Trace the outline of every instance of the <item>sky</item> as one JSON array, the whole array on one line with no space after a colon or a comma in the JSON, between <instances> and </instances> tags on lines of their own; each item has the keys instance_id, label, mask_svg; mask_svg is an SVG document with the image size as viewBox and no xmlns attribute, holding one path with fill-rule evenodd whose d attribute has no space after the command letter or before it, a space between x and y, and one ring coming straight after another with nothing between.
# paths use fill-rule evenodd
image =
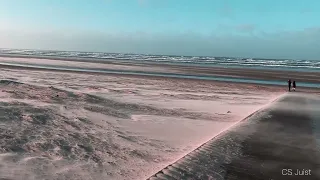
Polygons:
<instances>
[{"instance_id":1,"label":"sky","mask_svg":"<svg viewBox=\"0 0 320 180\"><path fill-rule=\"evenodd\" d=\"M173 55L227 56L238 57L287 58L298 59L311 59L320 60L320 0L280 0L276 1L270 0L86 0L0 0L0 48L11 48L57 50L86 51L102 52L158 54Z\"/></svg>"}]
</instances>

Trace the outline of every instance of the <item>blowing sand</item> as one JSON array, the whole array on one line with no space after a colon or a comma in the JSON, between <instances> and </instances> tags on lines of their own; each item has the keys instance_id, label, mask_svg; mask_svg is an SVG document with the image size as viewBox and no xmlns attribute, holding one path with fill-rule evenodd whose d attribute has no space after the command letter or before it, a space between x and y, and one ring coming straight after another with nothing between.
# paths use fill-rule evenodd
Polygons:
<instances>
[{"instance_id":1,"label":"blowing sand","mask_svg":"<svg viewBox=\"0 0 320 180\"><path fill-rule=\"evenodd\" d=\"M260 108L275 98L284 93L286 88L245 84L234 84L218 82L162 78L95 75L76 73L67 73L47 71L34 71L18 69L1 69L0 94L0 178L15 179L57 179L61 180L66 179L88 180L93 179L145 179L183 156L222 131Z\"/></svg>"},{"instance_id":2,"label":"blowing sand","mask_svg":"<svg viewBox=\"0 0 320 180\"><path fill-rule=\"evenodd\" d=\"M205 179L226 180L269 180L273 179L286 180L316 180L320 179L320 154L318 141L319 137L319 112L320 100L319 96L313 94L297 93L289 93L280 97L274 102L250 116L245 121L241 121L235 126L222 133L183 158L165 168L161 171L150 178L150 180L175 179L184 179L201 180Z\"/></svg>"}]
</instances>

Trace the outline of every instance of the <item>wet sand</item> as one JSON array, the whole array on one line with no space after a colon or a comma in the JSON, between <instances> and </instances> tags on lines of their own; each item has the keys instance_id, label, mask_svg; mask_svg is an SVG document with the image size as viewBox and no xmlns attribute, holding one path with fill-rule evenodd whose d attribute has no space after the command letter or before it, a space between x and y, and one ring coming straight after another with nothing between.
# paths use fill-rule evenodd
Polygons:
<instances>
[{"instance_id":1,"label":"wet sand","mask_svg":"<svg viewBox=\"0 0 320 180\"><path fill-rule=\"evenodd\" d=\"M320 125L318 121L320 116L319 112L320 102L319 96L303 94L304 93L293 93L282 97L268 107L257 112L234 127L228 130L178 161L167 167L150 178L150 180L163 179L211 179L238 180L242 179L251 180L272 180L320 179L320 170L319 131Z\"/></svg>"},{"instance_id":2,"label":"wet sand","mask_svg":"<svg viewBox=\"0 0 320 180\"><path fill-rule=\"evenodd\" d=\"M298 72L292 71L263 69L243 68L217 67L205 67L185 65L181 64L177 65L173 64L163 64L147 62L137 62L118 60L108 60L104 61L102 60L92 59L76 58L78 59L68 58L44 57L38 58L40 57L29 58L22 56L15 57L13 56L6 56L0 55L0 67L11 68L22 68L4 65L1 65L1 63L21 63L31 65L48 65L58 67L66 67L85 68L89 68L95 70L105 70L135 72L142 72L173 73L182 75L205 76L226 77L241 78L261 80L282 81L285 87L287 79L292 79L298 82L315 83L320 83L320 72Z\"/></svg>"}]
</instances>

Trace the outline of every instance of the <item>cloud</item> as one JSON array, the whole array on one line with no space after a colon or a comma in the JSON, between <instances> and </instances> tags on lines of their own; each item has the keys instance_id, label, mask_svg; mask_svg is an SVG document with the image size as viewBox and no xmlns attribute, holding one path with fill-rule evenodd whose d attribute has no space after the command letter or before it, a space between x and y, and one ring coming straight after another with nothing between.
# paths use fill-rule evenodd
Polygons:
<instances>
[{"instance_id":1,"label":"cloud","mask_svg":"<svg viewBox=\"0 0 320 180\"><path fill-rule=\"evenodd\" d=\"M147 1L148 0L136 0L139 5L144 5ZM113 0L104 0L105 2L110 3L111 1L115 1Z\"/></svg>"},{"instance_id":2,"label":"cloud","mask_svg":"<svg viewBox=\"0 0 320 180\"><path fill-rule=\"evenodd\" d=\"M233 16L233 11L231 7L228 3L227 1L224 1L222 6L218 11L219 15L224 18L232 18Z\"/></svg>"},{"instance_id":3,"label":"cloud","mask_svg":"<svg viewBox=\"0 0 320 180\"><path fill-rule=\"evenodd\" d=\"M138 3L141 5L145 3L147 1L145 0L138 0Z\"/></svg>"},{"instance_id":4,"label":"cloud","mask_svg":"<svg viewBox=\"0 0 320 180\"><path fill-rule=\"evenodd\" d=\"M255 25L251 24L243 24L235 26L235 29L240 32L249 33L251 33L255 31L256 27Z\"/></svg>"},{"instance_id":5,"label":"cloud","mask_svg":"<svg viewBox=\"0 0 320 180\"><path fill-rule=\"evenodd\" d=\"M143 6L147 5L148 1L149 0L136 0L139 6ZM110 0L110 1L111 1L112 0Z\"/></svg>"},{"instance_id":6,"label":"cloud","mask_svg":"<svg viewBox=\"0 0 320 180\"><path fill-rule=\"evenodd\" d=\"M182 55L228 56L245 57L283 58L320 59L320 54L318 50L320 46L320 28L315 27L300 31L296 31L273 33L265 33L259 36L243 36L235 34L226 34L220 35L216 34L208 35L203 35L195 33L183 33L179 34L161 33L156 34L144 33L121 33L115 34L107 33L85 32L65 31L43 32L25 32L25 33L10 31L0 31L0 47L5 48L45 49L64 50L91 51L129 53L167 54ZM245 26L239 29L251 30L253 28Z\"/></svg>"},{"instance_id":7,"label":"cloud","mask_svg":"<svg viewBox=\"0 0 320 180\"><path fill-rule=\"evenodd\" d=\"M318 7L317 5L314 5L306 3L306 6L305 7L301 7L300 13L303 14L311 13L318 12L317 6Z\"/></svg>"}]
</instances>

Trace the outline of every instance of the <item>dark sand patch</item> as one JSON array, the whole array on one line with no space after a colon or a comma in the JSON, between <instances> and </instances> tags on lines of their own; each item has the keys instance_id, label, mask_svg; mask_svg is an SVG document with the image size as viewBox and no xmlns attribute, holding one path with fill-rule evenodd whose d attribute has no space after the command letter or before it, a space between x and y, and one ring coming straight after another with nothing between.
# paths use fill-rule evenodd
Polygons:
<instances>
[{"instance_id":1,"label":"dark sand patch","mask_svg":"<svg viewBox=\"0 0 320 180\"><path fill-rule=\"evenodd\" d=\"M320 100L309 105L310 99L317 99L316 96L309 96L301 94L292 94L284 97L280 99L270 107L262 110L247 119L234 128L228 130L216 138L203 145L175 163L168 166L149 179L204 179L253 180L304 179L320 179L320 152L317 148L317 144L314 134L314 126L313 121L317 121L319 117L313 117L315 105L320 107ZM311 174L299 175L294 175L297 170L310 170ZM283 169L291 169L293 174L283 174Z\"/></svg>"}]
</instances>

